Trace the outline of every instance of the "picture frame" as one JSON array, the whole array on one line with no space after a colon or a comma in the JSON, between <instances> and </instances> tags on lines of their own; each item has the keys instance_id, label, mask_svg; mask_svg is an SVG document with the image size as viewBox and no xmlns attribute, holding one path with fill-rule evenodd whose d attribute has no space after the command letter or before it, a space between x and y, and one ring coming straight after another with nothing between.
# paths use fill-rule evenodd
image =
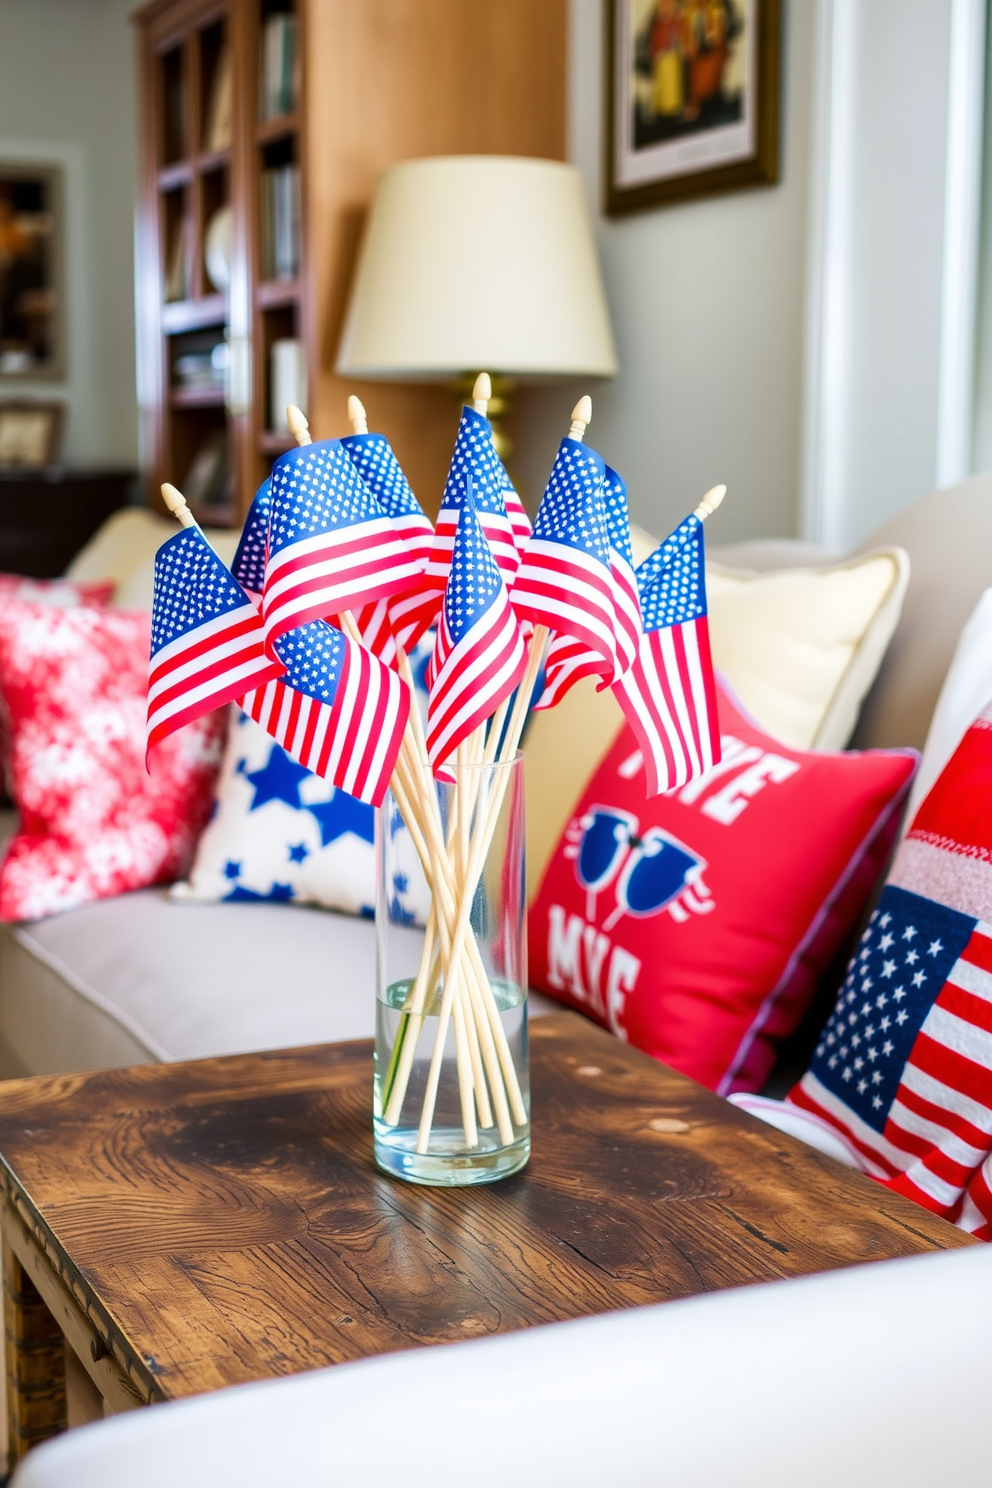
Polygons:
<instances>
[{"instance_id":1,"label":"picture frame","mask_svg":"<svg viewBox=\"0 0 992 1488\"><path fill-rule=\"evenodd\" d=\"M605 52L604 210L611 217L778 181L779 177L781 0L604 0Z\"/></svg>"},{"instance_id":2,"label":"picture frame","mask_svg":"<svg viewBox=\"0 0 992 1488\"><path fill-rule=\"evenodd\" d=\"M0 159L0 383L62 377L65 363L64 331L65 321L63 261L63 183L61 166Z\"/></svg>"},{"instance_id":3,"label":"picture frame","mask_svg":"<svg viewBox=\"0 0 992 1488\"><path fill-rule=\"evenodd\" d=\"M0 401L0 472L50 469L59 463L65 415L65 404L58 402L28 401Z\"/></svg>"}]
</instances>

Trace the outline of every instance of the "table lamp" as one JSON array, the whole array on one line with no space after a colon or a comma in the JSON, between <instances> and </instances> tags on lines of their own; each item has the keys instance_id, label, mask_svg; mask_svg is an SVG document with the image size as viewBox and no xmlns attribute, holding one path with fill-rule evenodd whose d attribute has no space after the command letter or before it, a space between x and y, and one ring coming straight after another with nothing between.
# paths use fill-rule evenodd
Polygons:
<instances>
[{"instance_id":1,"label":"table lamp","mask_svg":"<svg viewBox=\"0 0 992 1488\"><path fill-rule=\"evenodd\" d=\"M495 374L490 416L499 415L515 382L583 376L613 376L617 369L615 349L581 177L575 167L557 161L503 156L454 156L407 161L388 168L379 179L368 220L338 354L337 371L341 376L398 381L456 381L464 397L469 395L474 373L483 369ZM497 447L505 457L509 442L497 428Z\"/></svg>"}]
</instances>

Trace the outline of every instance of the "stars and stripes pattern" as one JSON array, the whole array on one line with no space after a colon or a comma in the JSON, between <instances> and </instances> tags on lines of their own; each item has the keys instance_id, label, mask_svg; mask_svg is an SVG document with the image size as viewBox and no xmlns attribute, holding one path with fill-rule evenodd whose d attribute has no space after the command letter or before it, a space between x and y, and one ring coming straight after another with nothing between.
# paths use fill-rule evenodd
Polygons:
<instances>
[{"instance_id":1,"label":"stars and stripes pattern","mask_svg":"<svg viewBox=\"0 0 992 1488\"><path fill-rule=\"evenodd\" d=\"M469 494L460 511L438 631L427 674L428 696L427 748L430 762L436 775L459 745L509 697L521 681L526 663L524 640L507 595L506 585L474 506L470 485Z\"/></svg>"},{"instance_id":2,"label":"stars and stripes pattern","mask_svg":"<svg viewBox=\"0 0 992 1488\"><path fill-rule=\"evenodd\" d=\"M578 441L568 438L562 441L512 591L512 603L518 618L568 637L598 658L597 672L610 683L618 676L615 605L608 525L603 490L605 464L598 454Z\"/></svg>"},{"instance_id":3,"label":"stars and stripes pattern","mask_svg":"<svg viewBox=\"0 0 992 1488\"><path fill-rule=\"evenodd\" d=\"M606 513L614 604L618 676L628 671L638 655L642 626L639 596L634 568L625 484L611 467L605 465L602 491ZM545 663L545 687L536 706L538 710L555 706L580 679L587 676L598 676L600 689L610 684L611 679L603 677L600 654L569 635L557 633L551 638Z\"/></svg>"},{"instance_id":4,"label":"stars and stripes pattern","mask_svg":"<svg viewBox=\"0 0 992 1488\"><path fill-rule=\"evenodd\" d=\"M380 504L408 545L414 558L421 560L421 567L426 566L434 536L434 528L420 506L387 438L380 433L345 436L341 443L366 485Z\"/></svg>"},{"instance_id":5,"label":"stars and stripes pattern","mask_svg":"<svg viewBox=\"0 0 992 1488\"><path fill-rule=\"evenodd\" d=\"M992 1240L992 818L988 808L992 761L992 711L990 707L971 727L917 814L899 849L881 899L862 938L810 1066L787 1100L827 1121L843 1136L865 1172L982 1239Z\"/></svg>"},{"instance_id":6,"label":"stars and stripes pattern","mask_svg":"<svg viewBox=\"0 0 992 1488\"><path fill-rule=\"evenodd\" d=\"M506 469L500 461L500 468L504 503L519 558L521 558L533 529L530 519Z\"/></svg>"},{"instance_id":7,"label":"stars and stripes pattern","mask_svg":"<svg viewBox=\"0 0 992 1488\"><path fill-rule=\"evenodd\" d=\"M283 664L266 655L261 621L255 605L207 543L200 530L195 527L182 530L164 543L156 554L147 711L147 746L149 750L169 733L283 673Z\"/></svg>"},{"instance_id":8,"label":"stars and stripes pattern","mask_svg":"<svg viewBox=\"0 0 992 1488\"><path fill-rule=\"evenodd\" d=\"M268 536L271 505L271 481L267 478L255 494L240 537L231 571L235 578L256 602L260 602L264 582L268 548Z\"/></svg>"},{"instance_id":9,"label":"stars and stripes pattern","mask_svg":"<svg viewBox=\"0 0 992 1488\"><path fill-rule=\"evenodd\" d=\"M267 649L274 655L274 641L283 633L316 619L325 619L403 590L418 580L419 565L402 536L359 475L339 439L299 447L278 458L272 470L268 554L262 603Z\"/></svg>"},{"instance_id":10,"label":"stars and stripes pattern","mask_svg":"<svg viewBox=\"0 0 992 1488\"><path fill-rule=\"evenodd\" d=\"M280 635L275 642L276 651L286 675L239 698L242 709L262 726L297 763L362 801L378 807L385 795L400 747L410 707L410 691L398 677L360 645L324 622L316 621Z\"/></svg>"},{"instance_id":11,"label":"stars and stripes pattern","mask_svg":"<svg viewBox=\"0 0 992 1488\"><path fill-rule=\"evenodd\" d=\"M864 1170L947 1217L956 1218L966 1189L992 1148L992 926L913 893L889 884L865 932L808 1073L788 1098L839 1128L857 1152ZM978 1229L992 1219L992 1195L985 1180L984 1208Z\"/></svg>"},{"instance_id":12,"label":"stars and stripes pattern","mask_svg":"<svg viewBox=\"0 0 992 1488\"><path fill-rule=\"evenodd\" d=\"M643 625L637 660L612 688L643 750L649 796L680 787L718 762L721 756L715 684L709 647L702 524L694 515L687 518L656 553L637 570Z\"/></svg>"},{"instance_id":13,"label":"stars and stripes pattern","mask_svg":"<svg viewBox=\"0 0 992 1488\"><path fill-rule=\"evenodd\" d=\"M462 413L427 565L418 593L399 599L390 609L397 638L408 651L438 619L449 574L456 532L469 487L481 526L507 588L512 584L520 562L514 533L504 501L505 473L494 448L489 420L466 405Z\"/></svg>"},{"instance_id":14,"label":"stars and stripes pattern","mask_svg":"<svg viewBox=\"0 0 992 1488\"><path fill-rule=\"evenodd\" d=\"M363 479L408 545L412 556L421 571L426 567L434 536L434 527L421 508L386 437L380 434L349 435L341 442ZM362 606L355 614L356 625L365 645L387 665L395 666L397 662L397 630L406 650L419 639L416 632L405 624L402 612L394 616L394 608L403 595L394 595ZM419 585L417 581L411 584L410 592L415 594Z\"/></svg>"}]
</instances>

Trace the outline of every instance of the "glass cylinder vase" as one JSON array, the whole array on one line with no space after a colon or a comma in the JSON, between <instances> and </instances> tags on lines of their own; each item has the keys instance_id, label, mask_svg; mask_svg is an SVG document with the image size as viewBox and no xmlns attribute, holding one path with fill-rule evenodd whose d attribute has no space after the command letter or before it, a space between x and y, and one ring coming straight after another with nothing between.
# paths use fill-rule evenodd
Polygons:
<instances>
[{"instance_id":1,"label":"glass cylinder vase","mask_svg":"<svg viewBox=\"0 0 992 1488\"><path fill-rule=\"evenodd\" d=\"M374 1103L375 1158L383 1170L417 1184L453 1186L493 1182L521 1169L529 1159L530 1143L524 847L524 804L522 755L505 763L454 763L455 783L436 782L428 770L395 783L377 814L377 1002Z\"/></svg>"}]
</instances>

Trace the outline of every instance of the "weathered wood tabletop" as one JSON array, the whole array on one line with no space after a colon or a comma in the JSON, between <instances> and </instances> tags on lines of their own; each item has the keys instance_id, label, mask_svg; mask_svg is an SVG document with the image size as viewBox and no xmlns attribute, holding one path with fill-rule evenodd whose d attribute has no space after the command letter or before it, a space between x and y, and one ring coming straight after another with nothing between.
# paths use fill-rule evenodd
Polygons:
<instances>
[{"instance_id":1,"label":"weathered wood tabletop","mask_svg":"<svg viewBox=\"0 0 992 1488\"><path fill-rule=\"evenodd\" d=\"M971 1243L946 1223L761 1123L569 1013L532 1023L533 1157L526 1172L496 1185L463 1191L416 1188L382 1175L372 1166L371 1047L369 1042L6 1083L0 1112L0 1152L7 1199L146 1398L172 1398L386 1351L473 1337L752 1282Z\"/></svg>"}]
</instances>

